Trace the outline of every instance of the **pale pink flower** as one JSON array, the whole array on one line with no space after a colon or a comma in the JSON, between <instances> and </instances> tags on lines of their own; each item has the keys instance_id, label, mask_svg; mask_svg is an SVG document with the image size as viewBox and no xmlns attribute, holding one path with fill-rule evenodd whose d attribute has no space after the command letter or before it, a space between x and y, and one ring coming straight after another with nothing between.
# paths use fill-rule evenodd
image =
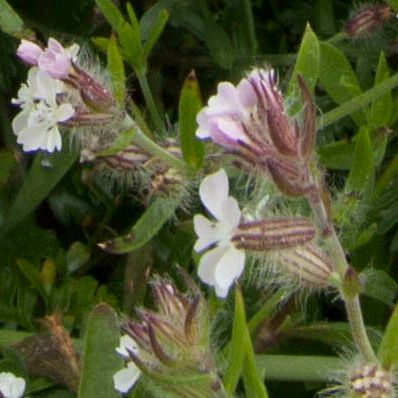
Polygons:
<instances>
[{"instance_id":1,"label":"pale pink flower","mask_svg":"<svg viewBox=\"0 0 398 398\"><path fill-rule=\"evenodd\" d=\"M72 66L72 60L76 57L79 47L77 44L65 49L56 39L50 38L48 41L48 46L40 56L38 59L38 64L39 68L47 73L52 77L58 79L63 79L67 78L71 70Z\"/></svg>"}]
</instances>

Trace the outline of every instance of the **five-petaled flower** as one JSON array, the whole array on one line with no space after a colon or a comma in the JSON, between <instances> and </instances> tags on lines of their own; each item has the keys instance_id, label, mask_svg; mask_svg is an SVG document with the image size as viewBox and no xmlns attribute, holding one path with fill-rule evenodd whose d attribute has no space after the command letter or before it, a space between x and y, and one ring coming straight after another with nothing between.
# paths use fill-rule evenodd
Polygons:
<instances>
[{"instance_id":1,"label":"five-petaled flower","mask_svg":"<svg viewBox=\"0 0 398 398\"><path fill-rule=\"evenodd\" d=\"M243 272L245 260L245 252L236 248L232 239L240 224L241 214L238 203L235 198L229 196L229 191L228 176L223 168L216 173L205 177L200 186L199 192L201 200L206 208L214 217L216 221L211 221L202 215L195 215L194 220L194 228L198 238L194 247L195 251L199 252L215 245L215 247L210 249L201 257L198 270L198 275L203 282L215 287L217 296L223 298L227 296L229 288L232 284Z\"/></svg>"},{"instance_id":2,"label":"five-petaled flower","mask_svg":"<svg viewBox=\"0 0 398 398\"><path fill-rule=\"evenodd\" d=\"M16 376L12 373L8 372L0 372L0 397L5 398L21 398L24 392L26 383L24 379Z\"/></svg>"},{"instance_id":3,"label":"five-petaled flower","mask_svg":"<svg viewBox=\"0 0 398 398\"><path fill-rule=\"evenodd\" d=\"M127 368L120 370L113 375L114 386L116 390L122 393L126 393L132 388L139 378L141 374L140 370L133 361L127 361ZM123 335L120 339L120 345L116 348L116 352L120 355L125 359L129 359L131 353L138 356L139 350L138 346L132 337L128 335Z\"/></svg>"},{"instance_id":4,"label":"five-petaled flower","mask_svg":"<svg viewBox=\"0 0 398 398\"><path fill-rule=\"evenodd\" d=\"M59 129L59 124L68 120L73 116L75 112L73 106L69 103L59 103L58 99L63 91L63 82L52 78L46 73L36 67L32 67L29 72L27 83L22 85L18 93L18 98L11 101L22 108L21 112L17 114L12 123L13 130L17 137L17 142L23 145L23 151L30 151L40 149L52 152L56 149L60 151L62 144L61 135Z\"/></svg>"}]
</instances>

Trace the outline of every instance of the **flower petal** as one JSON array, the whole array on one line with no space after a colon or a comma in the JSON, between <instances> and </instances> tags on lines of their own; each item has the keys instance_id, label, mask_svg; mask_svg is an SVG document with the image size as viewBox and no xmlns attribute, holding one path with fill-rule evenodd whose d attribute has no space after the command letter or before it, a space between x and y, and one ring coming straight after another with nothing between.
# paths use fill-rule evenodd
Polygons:
<instances>
[{"instance_id":1,"label":"flower petal","mask_svg":"<svg viewBox=\"0 0 398 398\"><path fill-rule=\"evenodd\" d=\"M217 232L215 224L202 215L199 214L195 215L193 220L194 224L194 229L196 234L198 238L194 246L194 251L199 252L205 249L218 240L216 233Z\"/></svg>"},{"instance_id":2,"label":"flower petal","mask_svg":"<svg viewBox=\"0 0 398 398\"><path fill-rule=\"evenodd\" d=\"M221 217L222 221L228 228L228 229L232 230L238 227L240 223L241 215L241 211L239 205L237 201L234 197L230 196L227 200L223 202L222 206L222 210Z\"/></svg>"},{"instance_id":3,"label":"flower petal","mask_svg":"<svg viewBox=\"0 0 398 398\"><path fill-rule=\"evenodd\" d=\"M219 171L204 178L200 186L199 191L200 197L202 202L206 208L217 220L221 219L223 214L222 209L222 205L228 197L229 185L228 181L228 177L224 169L220 169Z\"/></svg>"},{"instance_id":4,"label":"flower petal","mask_svg":"<svg viewBox=\"0 0 398 398\"><path fill-rule=\"evenodd\" d=\"M118 371L113 375L114 387L118 392L123 393L127 393L131 389L138 379L140 377L141 373L140 369L133 362L129 362L127 365L128 367Z\"/></svg>"},{"instance_id":5,"label":"flower petal","mask_svg":"<svg viewBox=\"0 0 398 398\"><path fill-rule=\"evenodd\" d=\"M218 263L222 257L225 251L225 247L217 247L213 249L206 252L201 258L199 264L198 271L198 275L201 280L205 283L209 285L214 286L216 282L215 277L215 271Z\"/></svg>"},{"instance_id":6,"label":"flower petal","mask_svg":"<svg viewBox=\"0 0 398 398\"><path fill-rule=\"evenodd\" d=\"M21 398L23 395L25 389L26 383L24 379L16 376L12 373L8 372L0 372L0 392L4 398Z\"/></svg>"},{"instance_id":7,"label":"flower petal","mask_svg":"<svg viewBox=\"0 0 398 398\"><path fill-rule=\"evenodd\" d=\"M131 336L127 335L124 335L120 337L120 343L119 347L116 348L116 352L120 355L126 359L130 357L129 351L130 352L134 352L132 353L137 354L139 350L138 346L136 342Z\"/></svg>"},{"instance_id":8,"label":"flower petal","mask_svg":"<svg viewBox=\"0 0 398 398\"><path fill-rule=\"evenodd\" d=\"M216 286L220 288L220 292L228 291L229 288L233 283L242 273L244 268L245 260L245 251L237 249L231 245L224 253L218 262L215 271L214 275Z\"/></svg>"}]
</instances>

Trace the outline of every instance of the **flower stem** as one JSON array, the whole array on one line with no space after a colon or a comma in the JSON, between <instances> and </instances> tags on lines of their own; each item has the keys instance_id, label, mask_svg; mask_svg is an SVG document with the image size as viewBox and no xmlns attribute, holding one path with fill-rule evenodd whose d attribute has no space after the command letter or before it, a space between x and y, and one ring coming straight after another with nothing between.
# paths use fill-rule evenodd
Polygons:
<instances>
[{"instance_id":1,"label":"flower stem","mask_svg":"<svg viewBox=\"0 0 398 398\"><path fill-rule=\"evenodd\" d=\"M325 242L330 255L336 266L336 270L343 282L349 266L342 246L332 223L328 220L326 206L319 194L317 200L309 199L311 205L318 224L322 226L322 232L328 231ZM340 287L340 294L344 301L352 335L357 348L362 357L367 361L372 362L376 360L376 357L367 334L360 305L359 296L358 294L347 296ZM318 182L317 191L320 192L319 184ZM327 226L326 230L323 226Z\"/></svg>"},{"instance_id":2,"label":"flower stem","mask_svg":"<svg viewBox=\"0 0 398 398\"><path fill-rule=\"evenodd\" d=\"M164 123L161 118L153 98L148 82L147 77L145 72L137 74L137 75L140 86L147 106L152 120L158 133L165 131L165 127Z\"/></svg>"},{"instance_id":3,"label":"flower stem","mask_svg":"<svg viewBox=\"0 0 398 398\"><path fill-rule=\"evenodd\" d=\"M171 167L185 174L191 174L193 171L189 165L188 165L182 160L172 155L170 152L163 148L153 141L141 131L139 129L135 129L132 139L136 144L154 156L162 160L166 164Z\"/></svg>"},{"instance_id":4,"label":"flower stem","mask_svg":"<svg viewBox=\"0 0 398 398\"><path fill-rule=\"evenodd\" d=\"M324 128L349 115L360 109L364 108L367 104L379 98L390 91L398 85L398 72L396 74L376 85L370 89L335 108L325 114L318 119L317 127L320 129Z\"/></svg>"}]
</instances>

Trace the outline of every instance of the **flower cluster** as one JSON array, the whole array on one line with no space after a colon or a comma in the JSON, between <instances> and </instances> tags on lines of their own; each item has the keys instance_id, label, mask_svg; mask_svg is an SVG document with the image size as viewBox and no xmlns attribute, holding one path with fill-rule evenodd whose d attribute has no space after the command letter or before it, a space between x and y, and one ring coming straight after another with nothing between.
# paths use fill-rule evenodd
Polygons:
<instances>
[{"instance_id":1,"label":"flower cluster","mask_svg":"<svg viewBox=\"0 0 398 398\"><path fill-rule=\"evenodd\" d=\"M323 252L309 242L315 237L315 229L307 219L300 217L274 217L253 221L243 221L237 200L230 196L228 178L225 170L221 170L204 178L199 189L200 197L205 207L214 217L217 221L211 221L202 215L194 215L194 228L198 238L193 249L198 252L210 248L201 258L199 263L198 274L201 280L210 286L214 286L218 297L225 298L233 282L240 277L243 271L246 257L246 251L257 253L276 251L280 259L287 264L287 274L308 286L317 288L326 286L334 268Z\"/></svg>"},{"instance_id":2,"label":"flower cluster","mask_svg":"<svg viewBox=\"0 0 398 398\"><path fill-rule=\"evenodd\" d=\"M276 84L274 70L254 69L246 78L242 79L236 87L228 82L219 83L217 94L209 99L208 104L197 116L197 120L199 127L196 134L199 139L210 139L230 154L236 155L244 164L269 173L277 186L283 193L294 196L309 194L314 189L308 169L308 159L311 154L314 143L315 133L315 111L310 94L302 78L298 77L299 85L305 105L302 125L287 116L283 101L283 97Z\"/></svg>"},{"instance_id":3,"label":"flower cluster","mask_svg":"<svg viewBox=\"0 0 398 398\"><path fill-rule=\"evenodd\" d=\"M115 388L120 392L125 393L134 385L141 375L146 378L146 388L155 385L156 389L171 393L176 397L199 396L211 398L220 387L217 376L214 371L212 358L209 349L209 330L207 310L200 295L189 296L179 293L172 284L162 281L157 281L152 284L158 312L154 312L147 310L140 310L141 322L128 322L125 328L127 335L121 338L121 345L117 348L117 352L128 360L127 367L114 375ZM177 380L184 381L178 384Z\"/></svg>"},{"instance_id":4,"label":"flower cluster","mask_svg":"<svg viewBox=\"0 0 398 398\"><path fill-rule=\"evenodd\" d=\"M108 123L114 119L111 106L115 102L110 93L100 84L80 68L76 64L79 47L76 43L65 49L56 39L50 38L47 47L43 49L35 43L23 39L16 53L23 61L32 66L28 73L27 83L22 84L17 97L12 102L20 107L22 111L13 119L13 129L17 137L17 142L23 145L23 151L42 150L50 152L61 149L62 143L60 131L60 126L88 126Z\"/></svg>"},{"instance_id":5,"label":"flower cluster","mask_svg":"<svg viewBox=\"0 0 398 398\"><path fill-rule=\"evenodd\" d=\"M26 383L24 379L16 376L12 373L8 372L0 372L0 398L22 398L25 388Z\"/></svg>"}]
</instances>

